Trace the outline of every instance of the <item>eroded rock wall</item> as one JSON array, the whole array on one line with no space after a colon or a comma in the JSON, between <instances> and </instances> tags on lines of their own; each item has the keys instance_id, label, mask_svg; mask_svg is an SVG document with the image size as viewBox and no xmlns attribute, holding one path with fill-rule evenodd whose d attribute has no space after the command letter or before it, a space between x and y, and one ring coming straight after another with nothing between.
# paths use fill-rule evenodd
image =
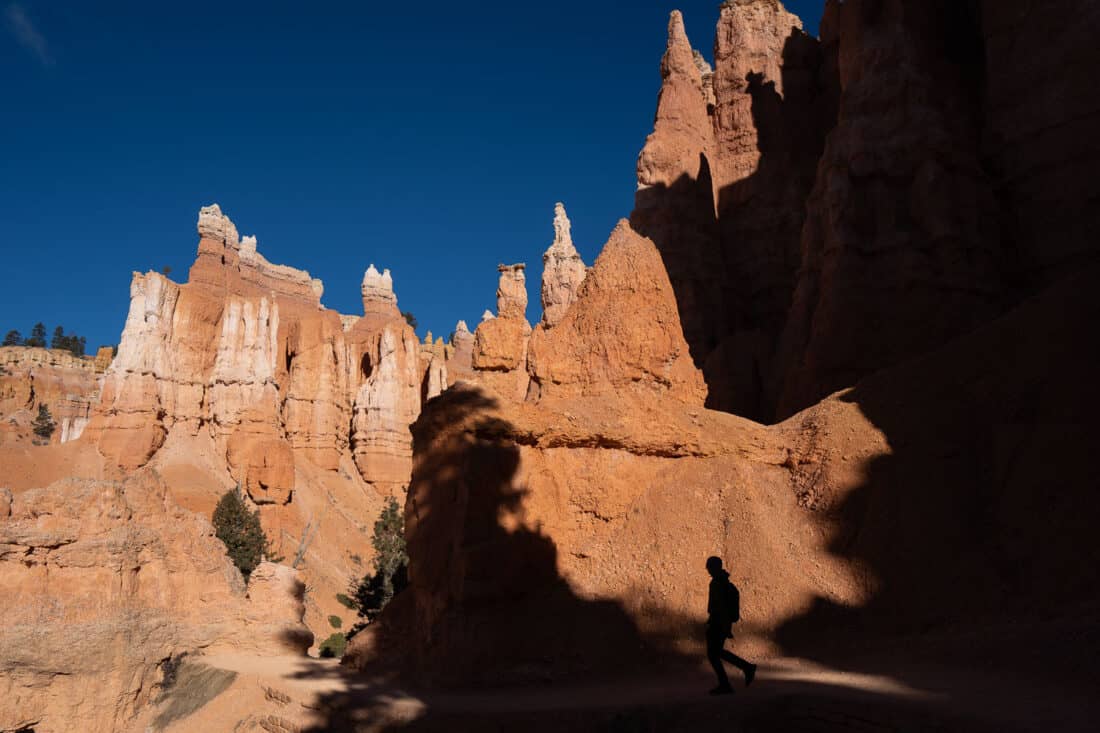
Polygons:
<instances>
[{"instance_id":1,"label":"eroded rock wall","mask_svg":"<svg viewBox=\"0 0 1100 733\"><path fill-rule=\"evenodd\" d=\"M713 70L690 46L678 12L671 17L654 128L639 157L634 229L655 242L668 271L693 359L706 375L709 407L770 421L801 409L860 378L965 335L1097 255L1097 184L1089 172L1098 144L1086 131L1100 112L1088 87L1099 53L1088 38L1098 25L1097 8L1077 0L1065 0L1040 10L1028 3L868 0L826 2L819 40L808 36L778 0L729 0L720 6ZM1026 53L1032 33L1049 40Z\"/></svg>"},{"instance_id":2,"label":"eroded rock wall","mask_svg":"<svg viewBox=\"0 0 1100 733\"><path fill-rule=\"evenodd\" d=\"M1094 350L1084 334L1097 317L1095 239L1077 238L1093 226L1095 183L1081 177L1096 143L1084 130L1096 105L1084 82L1097 48L1074 22L1097 29L1095 10L1067 0L1052 11L1023 3L856 0L828 2L820 42L806 38L776 0L729 0L723 4L713 72L690 49L678 14L672 17L655 129L640 157L638 202L630 225L620 224L560 321L532 332L526 359L532 383L525 400L506 399L495 390L453 389L429 405L415 425L415 465L406 510L411 586L351 647L349 664L396 664L429 681L464 684L548 680L696 654L706 605L704 559L719 553L742 588L741 651L821 655L823 637L915 634L1063 614L1096 604L1096 568L1079 560L1100 515L1087 447L1099 401ZM713 394L714 356L723 352L733 399L747 388L758 409L801 410L771 427L703 408L702 366ZM1038 111L1014 102L1008 85L1044 68L1059 80L1020 96L1049 103ZM1019 54L1030 15L1066 49ZM1076 212L1080 219L1051 228L1072 241L1045 243L1038 224L1059 212ZM1062 75L1049 71L1056 55L1073 61ZM1006 234L1014 217L1032 223ZM1079 184L1059 193L1052 182Z\"/></svg>"},{"instance_id":3,"label":"eroded rock wall","mask_svg":"<svg viewBox=\"0 0 1100 733\"><path fill-rule=\"evenodd\" d=\"M0 348L0 440L29 444L43 439L33 433L32 423L37 417L40 404L47 407L55 423L55 431L49 440L53 443L65 443L79 438L90 420L92 407L99 399L98 377L105 367L102 353L95 358L77 357L67 351L32 347L10 346Z\"/></svg>"},{"instance_id":4,"label":"eroded rock wall","mask_svg":"<svg viewBox=\"0 0 1100 733\"><path fill-rule=\"evenodd\" d=\"M170 502L166 485L156 474L147 471L122 483L66 479L47 488L26 491L0 502L0 580L5 590L5 622L0 632L0 688L6 703L0 707L0 729L117 731L156 696L170 658L207 651L232 651L265 654L303 654L313 637L302 622L304 585L290 567L261 563L247 588L207 520Z\"/></svg>"},{"instance_id":5,"label":"eroded rock wall","mask_svg":"<svg viewBox=\"0 0 1100 733\"><path fill-rule=\"evenodd\" d=\"M980 65L980 37L967 37L967 18L957 4L893 2L847 2L836 8L835 29L827 27L823 34L836 34L841 99L838 125L830 135L810 198L803 235L803 260L779 359L781 383L778 410L783 415L805 406L875 370L929 350L988 321L1001 311L1006 298L1003 270L1006 260L993 182L980 158L982 103L980 86L965 73L968 63ZM978 33L971 18L969 33Z\"/></svg>"},{"instance_id":6,"label":"eroded rock wall","mask_svg":"<svg viewBox=\"0 0 1100 733\"><path fill-rule=\"evenodd\" d=\"M369 531L384 495L401 495L412 471L410 424L419 412L423 388L416 337L398 309L391 273L367 267L362 284L363 316L350 318L321 306L322 285L305 272L270 263L257 252L255 237L239 238L234 223L215 205L200 211L198 255L187 284L178 284L157 273L135 274L131 286L131 305L116 358L104 376L102 397L84 437L112 463L127 472L152 464L172 477L179 500L208 515L220 494L237 482L260 512L277 552L289 561L299 555L306 581L316 588L309 605L309 622L320 628L329 615L349 614L335 601L351 578L364 574L363 556L369 557Z\"/></svg>"},{"instance_id":7,"label":"eroded rock wall","mask_svg":"<svg viewBox=\"0 0 1100 733\"><path fill-rule=\"evenodd\" d=\"M662 82L655 123L637 162L638 189L630 224L656 244L672 282L686 338L696 365L705 371L709 407L764 419L770 408L762 388L763 377L771 367L771 353L783 327L798 266L803 200L810 189L832 106L818 42L801 31L801 21L773 0L746 0L722 4L715 45L714 71L691 47L678 12L671 15L667 50L661 64Z\"/></svg>"}]
</instances>

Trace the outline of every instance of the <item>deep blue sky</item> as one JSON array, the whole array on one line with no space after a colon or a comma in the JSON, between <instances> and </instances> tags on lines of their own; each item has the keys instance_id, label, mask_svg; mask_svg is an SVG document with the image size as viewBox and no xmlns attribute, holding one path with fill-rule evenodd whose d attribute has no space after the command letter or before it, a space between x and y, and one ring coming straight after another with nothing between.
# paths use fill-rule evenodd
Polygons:
<instances>
[{"instance_id":1,"label":"deep blue sky","mask_svg":"<svg viewBox=\"0 0 1100 733\"><path fill-rule=\"evenodd\" d=\"M652 124L669 10L682 9L693 44L711 59L718 0L656 0L635 4L566 0L551 3L434 1L396 2L60 2L56 0L0 0L0 70L5 104L0 119L0 333L16 327L26 336L35 321L61 325L88 337L89 348L117 342L127 311L130 273L171 266L173 279L183 281L195 254L197 209L217 201L270 261L306 269L325 282L324 304L345 313L360 314L359 283L368 263L392 269L400 306L417 314L421 327L446 337L460 317L475 326L483 309L495 307L496 263L527 261L531 322L537 318L541 255L552 239L552 204L565 201L580 254L591 264L617 220L632 209L635 159ZM815 34L823 0L787 2Z\"/></svg>"}]
</instances>

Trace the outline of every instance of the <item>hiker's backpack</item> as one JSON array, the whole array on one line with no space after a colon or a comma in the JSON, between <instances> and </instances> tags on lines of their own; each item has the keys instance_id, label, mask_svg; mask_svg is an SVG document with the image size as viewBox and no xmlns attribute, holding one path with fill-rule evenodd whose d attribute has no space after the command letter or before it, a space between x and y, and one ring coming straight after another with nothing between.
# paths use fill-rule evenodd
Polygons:
<instances>
[{"instance_id":1,"label":"hiker's backpack","mask_svg":"<svg viewBox=\"0 0 1100 733\"><path fill-rule=\"evenodd\" d=\"M738 589L732 583L727 581L726 590L726 603L730 618L731 623L736 623L740 621L740 595Z\"/></svg>"}]
</instances>

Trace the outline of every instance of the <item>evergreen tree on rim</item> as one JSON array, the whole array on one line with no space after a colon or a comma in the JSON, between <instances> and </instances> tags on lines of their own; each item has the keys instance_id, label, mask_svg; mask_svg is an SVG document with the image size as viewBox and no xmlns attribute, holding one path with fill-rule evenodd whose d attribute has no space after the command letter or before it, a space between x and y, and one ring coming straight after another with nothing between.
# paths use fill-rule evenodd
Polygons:
<instances>
[{"instance_id":1,"label":"evergreen tree on rim","mask_svg":"<svg viewBox=\"0 0 1100 733\"><path fill-rule=\"evenodd\" d=\"M39 322L32 328L31 335L25 340L25 345L29 347L46 347L46 327L43 323Z\"/></svg>"},{"instance_id":2,"label":"evergreen tree on rim","mask_svg":"<svg viewBox=\"0 0 1100 733\"><path fill-rule=\"evenodd\" d=\"M24 344L24 340L19 331L13 329L8 332L4 338L2 345L5 346L20 346Z\"/></svg>"}]
</instances>

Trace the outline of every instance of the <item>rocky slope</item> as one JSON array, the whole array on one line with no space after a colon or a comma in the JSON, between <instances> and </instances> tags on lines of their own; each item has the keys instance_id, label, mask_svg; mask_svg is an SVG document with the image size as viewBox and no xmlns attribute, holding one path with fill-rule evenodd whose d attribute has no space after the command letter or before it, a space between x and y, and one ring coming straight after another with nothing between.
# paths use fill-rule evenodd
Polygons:
<instances>
[{"instance_id":1,"label":"rocky slope","mask_svg":"<svg viewBox=\"0 0 1100 733\"><path fill-rule=\"evenodd\" d=\"M5 590L4 626L0 631L0 689L6 703L0 707L0 730L103 731L118 730L155 697L174 661L184 654L233 650L273 654L304 653L313 636L302 622L304 586L289 567L264 563L255 571L247 588L205 518L175 506L161 477L150 471L121 483L70 479L15 495L0 489L0 582Z\"/></svg>"}]
</instances>

